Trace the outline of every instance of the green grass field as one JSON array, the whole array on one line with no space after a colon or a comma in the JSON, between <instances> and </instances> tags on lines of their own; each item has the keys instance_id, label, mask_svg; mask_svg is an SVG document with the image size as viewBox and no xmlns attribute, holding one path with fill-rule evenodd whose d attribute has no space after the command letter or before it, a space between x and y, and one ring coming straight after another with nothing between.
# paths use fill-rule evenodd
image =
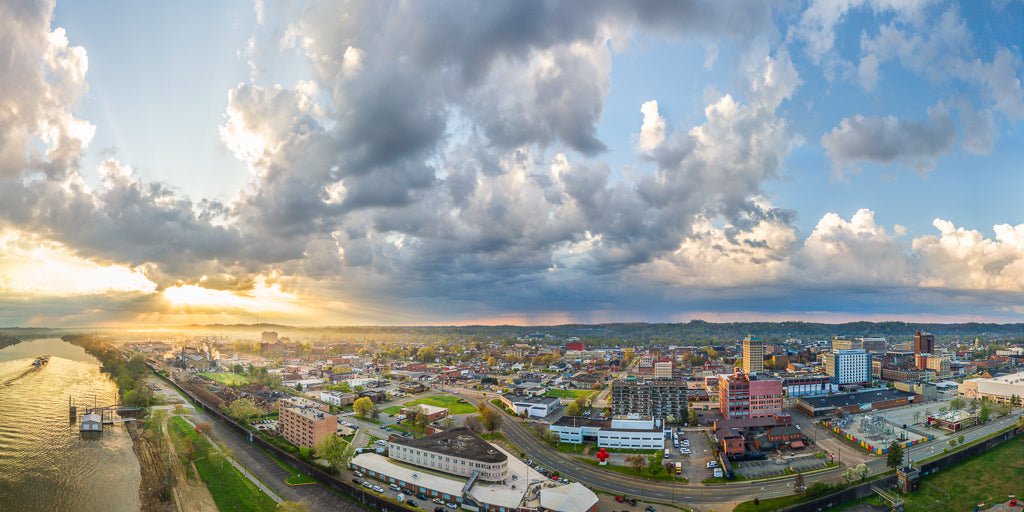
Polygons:
<instances>
[{"instance_id":1,"label":"green grass field","mask_svg":"<svg viewBox=\"0 0 1024 512\"><path fill-rule=\"evenodd\" d=\"M225 385L236 386L245 385L249 383L249 380L246 376L233 373L223 372L216 373L206 372L204 373L200 373L200 375L206 378Z\"/></svg>"},{"instance_id":2,"label":"green grass field","mask_svg":"<svg viewBox=\"0 0 1024 512\"><path fill-rule=\"evenodd\" d=\"M567 398L574 400L581 397L589 397L597 393L597 391L580 389L551 389L544 394L545 397Z\"/></svg>"},{"instance_id":3,"label":"green grass field","mask_svg":"<svg viewBox=\"0 0 1024 512\"><path fill-rule=\"evenodd\" d=\"M290 464L272 454L268 451L260 449L263 452L276 463L291 474L285 478L286 483L290 485L304 485L317 483L315 479L301 472L296 468Z\"/></svg>"},{"instance_id":4,"label":"green grass field","mask_svg":"<svg viewBox=\"0 0 1024 512\"><path fill-rule=\"evenodd\" d=\"M919 512L941 510L972 510L980 503L991 505L1006 501L1008 495L1024 496L1024 437L1019 437L972 459L953 467L925 477L918 491L904 498L906 512ZM803 496L788 496L780 498L762 500L759 507L754 507L752 502L742 503L733 510L737 512L768 512L802 501ZM842 505L838 510L850 508L862 503L872 503L872 497Z\"/></svg>"},{"instance_id":5,"label":"green grass field","mask_svg":"<svg viewBox=\"0 0 1024 512\"><path fill-rule=\"evenodd\" d=\"M276 502L268 496L242 475L230 462L211 455L213 448L207 439L195 431L193 427L180 417L174 417L169 420L169 431L179 454L185 453L186 447L190 444L194 450L194 463L201 479L207 486L220 512L273 512L276 508Z\"/></svg>"},{"instance_id":6,"label":"green grass field","mask_svg":"<svg viewBox=\"0 0 1024 512\"><path fill-rule=\"evenodd\" d=\"M446 408L451 415L472 413L477 411L476 405L469 403L458 397L450 395L435 395L414 400L401 405L391 406L380 411L385 414L397 414L402 408L417 405L423 404Z\"/></svg>"}]
</instances>

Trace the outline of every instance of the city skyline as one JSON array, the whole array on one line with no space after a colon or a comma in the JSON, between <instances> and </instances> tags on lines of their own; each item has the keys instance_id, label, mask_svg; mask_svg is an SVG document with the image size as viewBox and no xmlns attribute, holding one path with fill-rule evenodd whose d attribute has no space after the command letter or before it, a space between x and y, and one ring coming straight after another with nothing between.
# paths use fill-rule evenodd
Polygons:
<instances>
[{"instance_id":1,"label":"city skyline","mask_svg":"<svg viewBox=\"0 0 1024 512\"><path fill-rule=\"evenodd\" d=\"M288 325L422 325L773 320L841 321L1018 322L1024 315L1024 208L1021 202L1024 102L1020 48L1024 9L1020 2L862 1L770 5L761 3L594 2L446 3L235 2L156 5L121 2L0 4L0 125L0 326L110 326L248 323L257 315Z\"/></svg>"}]
</instances>

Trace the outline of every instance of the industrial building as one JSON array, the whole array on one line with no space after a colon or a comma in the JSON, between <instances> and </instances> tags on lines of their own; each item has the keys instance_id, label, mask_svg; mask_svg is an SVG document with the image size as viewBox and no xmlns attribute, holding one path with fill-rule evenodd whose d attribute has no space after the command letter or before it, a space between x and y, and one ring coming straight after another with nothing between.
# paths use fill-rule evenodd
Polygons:
<instances>
[{"instance_id":1,"label":"industrial building","mask_svg":"<svg viewBox=\"0 0 1024 512\"><path fill-rule=\"evenodd\" d=\"M877 390L872 390L814 397L797 397L795 406L811 416L823 416L833 414L839 411L852 414L874 410L881 410L908 405L914 402L916 394L889 388Z\"/></svg>"}]
</instances>

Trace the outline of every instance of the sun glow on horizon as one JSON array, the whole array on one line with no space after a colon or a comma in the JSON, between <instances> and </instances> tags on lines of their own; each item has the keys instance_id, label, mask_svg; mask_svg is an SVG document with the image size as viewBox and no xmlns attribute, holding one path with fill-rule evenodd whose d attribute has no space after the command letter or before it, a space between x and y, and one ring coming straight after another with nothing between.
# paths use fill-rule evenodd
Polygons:
<instances>
[{"instance_id":1,"label":"sun glow on horizon","mask_svg":"<svg viewBox=\"0 0 1024 512\"><path fill-rule=\"evenodd\" d=\"M193 284L178 285L164 289L161 295L176 312L193 313L213 312L226 313L270 312L284 314L295 314L301 312L300 301L295 294L284 291L278 283L267 284L265 278L260 277L252 289L241 291L224 290L207 288Z\"/></svg>"},{"instance_id":2,"label":"sun glow on horizon","mask_svg":"<svg viewBox=\"0 0 1024 512\"><path fill-rule=\"evenodd\" d=\"M16 231L0 232L0 292L41 296L94 295L121 292L147 294L155 292L157 287L140 269L117 264L103 264L78 256L61 244Z\"/></svg>"}]
</instances>

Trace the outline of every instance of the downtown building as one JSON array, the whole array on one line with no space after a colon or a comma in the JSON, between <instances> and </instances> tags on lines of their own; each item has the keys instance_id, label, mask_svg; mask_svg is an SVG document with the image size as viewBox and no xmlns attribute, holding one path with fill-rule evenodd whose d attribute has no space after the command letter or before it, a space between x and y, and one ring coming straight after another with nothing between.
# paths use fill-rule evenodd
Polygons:
<instances>
[{"instance_id":1,"label":"downtown building","mask_svg":"<svg viewBox=\"0 0 1024 512\"><path fill-rule=\"evenodd\" d=\"M745 418L755 418L782 414L783 402L783 390L782 381L777 379L760 379L754 376L740 373L729 375L720 375L719 380L719 410L726 419Z\"/></svg>"},{"instance_id":2,"label":"downtown building","mask_svg":"<svg viewBox=\"0 0 1024 512\"><path fill-rule=\"evenodd\" d=\"M642 417L650 417L656 419L661 419L671 416L678 419L686 418L688 410L688 393L686 381L664 380L631 381L618 379L612 383L611 402L612 415L617 416L638 415Z\"/></svg>"},{"instance_id":3,"label":"downtown building","mask_svg":"<svg viewBox=\"0 0 1024 512\"><path fill-rule=\"evenodd\" d=\"M763 340L755 336L747 336L742 343L743 372L749 375L764 372L764 361L765 349Z\"/></svg>"},{"instance_id":4,"label":"downtown building","mask_svg":"<svg viewBox=\"0 0 1024 512\"><path fill-rule=\"evenodd\" d=\"M870 382L872 370L871 365L872 361L870 353L863 349L851 349L847 350L835 350L825 355L825 364L826 372L834 384L841 385L861 384Z\"/></svg>"}]
</instances>

